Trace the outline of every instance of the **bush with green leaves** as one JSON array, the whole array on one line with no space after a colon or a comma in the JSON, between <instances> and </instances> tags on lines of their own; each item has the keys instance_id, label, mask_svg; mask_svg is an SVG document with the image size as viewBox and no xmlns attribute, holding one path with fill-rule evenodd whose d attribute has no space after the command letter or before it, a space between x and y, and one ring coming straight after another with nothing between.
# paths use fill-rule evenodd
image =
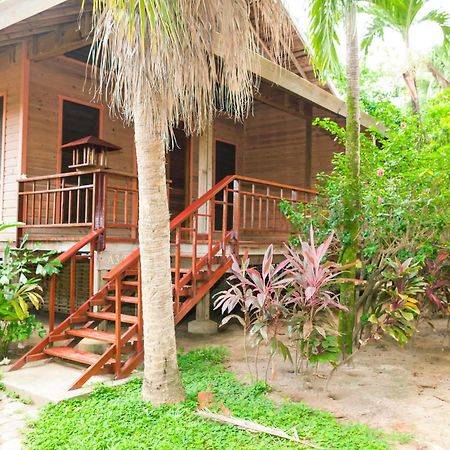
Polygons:
<instances>
[{"instance_id":1,"label":"bush with green leaves","mask_svg":"<svg viewBox=\"0 0 450 450\"><path fill-rule=\"evenodd\" d=\"M365 281L358 289L357 308L360 317L367 317L378 304L378 299L389 282L386 273L392 260L404 261L412 257L412 262L422 268L428 260L434 260L448 248L450 208L450 89L430 101L419 120L417 116L404 114L387 102L379 103L370 113L385 126L385 134L371 128L361 134L361 208L353 213L360 219L359 242L359 278ZM345 154L337 153L333 159L333 170L328 174L321 174L318 178L319 195L316 202L295 207L287 202L282 202L281 209L293 224L292 243L298 243L297 235L305 236L312 223L319 238L323 240L331 231L335 231L337 238L334 259L339 262L341 249L349 242L343 226L345 198L349 175L349 162ZM342 144L347 140L345 130L329 119L316 119L315 124L326 130Z\"/></svg>"},{"instance_id":2,"label":"bush with green leaves","mask_svg":"<svg viewBox=\"0 0 450 450\"><path fill-rule=\"evenodd\" d=\"M30 308L39 309L43 302L41 282L46 277L56 274L61 266L60 262L54 258L55 251L43 252L35 248L27 248L26 237L18 248L12 248L10 244L6 246L0 271L0 359L6 357L12 342L18 342L28 339L35 331L42 335L43 327L30 312Z\"/></svg>"}]
</instances>

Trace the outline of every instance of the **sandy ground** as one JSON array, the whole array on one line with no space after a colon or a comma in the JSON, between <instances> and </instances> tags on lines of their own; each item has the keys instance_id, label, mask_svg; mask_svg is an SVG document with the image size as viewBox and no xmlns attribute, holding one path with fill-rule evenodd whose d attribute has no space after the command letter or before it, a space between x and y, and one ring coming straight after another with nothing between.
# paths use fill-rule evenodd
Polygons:
<instances>
[{"instance_id":1,"label":"sandy ground","mask_svg":"<svg viewBox=\"0 0 450 450\"><path fill-rule=\"evenodd\" d=\"M325 380L311 372L306 375L295 375L290 365L280 359L275 359L276 364L275 379L270 372L268 381L272 388L271 396L277 401L289 399L304 402L312 407L330 411L340 420L360 422L388 431L409 433L414 436L412 441L397 448L405 450L421 449L440 450L450 450L450 341L446 341L447 346L444 351L442 345L444 339L446 322L442 320L434 320L435 331L427 324L422 324L418 334L402 350L390 339L370 345L356 355L352 367L344 367L335 373L329 386L328 393L324 392ZM243 382L250 382L249 368L245 356L242 328L231 322L216 335L206 336L187 334L187 322L196 316L192 313L177 329L178 347L188 351L195 348L213 345L228 347L230 354L229 367ZM266 359L261 356L259 367L260 378L264 379ZM329 375L330 366L319 367L319 375ZM249 348L249 353L252 360L253 349ZM251 360L251 367L254 372L254 364Z\"/></svg>"},{"instance_id":2,"label":"sandy ground","mask_svg":"<svg viewBox=\"0 0 450 450\"><path fill-rule=\"evenodd\" d=\"M402 350L390 339L370 345L355 355L353 367L344 367L334 374L328 388L328 393L324 392L325 380L311 373L307 375L295 375L288 363L277 360L274 380L269 374L269 382L273 389L272 396L277 400L288 398L297 401L302 401L312 407L330 411L340 420L358 421L387 431L410 433L415 437L408 444L398 445L400 449L419 449L450 450L450 348L442 349L446 323L442 320L434 321L435 330L425 324L421 326L419 332ZM227 347L230 352L229 367L244 381L250 381L243 343L242 330L236 325L231 325L216 335L210 336L190 336L183 324L178 330L178 346L187 350L207 345L221 345ZM327 375L331 369L327 366L319 368L318 374ZM265 361L261 361L259 372L264 379Z\"/></svg>"}]
</instances>

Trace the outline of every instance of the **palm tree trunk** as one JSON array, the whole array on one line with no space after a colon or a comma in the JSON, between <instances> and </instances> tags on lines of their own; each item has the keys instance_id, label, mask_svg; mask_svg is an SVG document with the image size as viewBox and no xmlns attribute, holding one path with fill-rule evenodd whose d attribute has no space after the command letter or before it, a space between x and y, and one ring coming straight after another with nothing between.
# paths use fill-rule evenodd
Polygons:
<instances>
[{"instance_id":1,"label":"palm tree trunk","mask_svg":"<svg viewBox=\"0 0 450 450\"><path fill-rule=\"evenodd\" d=\"M169 215L167 196L165 165L165 147L162 138L152 136L152 130L143 103L135 104L134 117L136 152L139 188L139 232L144 330L144 366L143 399L155 405L180 402L184 399L184 392L181 382L177 362L171 279Z\"/></svg>"},{"instance_id":2,"label":"palm tree trunk","mask_svg":"<svg viewBox=\"0 0 450 450\"><path fill-rule=\"evenodd\" d=\"M411 50L409 40L409 29L404 36L404 41L406 49L407 55L407 59L408 69L403 73L403 77L407 89L411 99L413 111L415 113L419 113L420 108L417 87L415 72L414 61Z\"/></svg>"},{"instance_id":3,"label":"palm tree trunk","mask_svg":"<svg viewBox=\"0 0 450 450\"><path fill-rule=\"evenodd\" d=\"M344 197L344 228L345 242L340 261L343 265L355 262L358 256L359 250L358 240L360 216L360 141L359 70L359 46L356 21L357 10L356 1L347 0L345 10L346 44L347 100L346 139L346 154L348 158L350 174L347 188ZM353 345L353 334L355 319L356 286L352 283L343 283L340 290L341 302L349 308L349 312L341 312L339 318L340 345L343 356L352 353ZM343 273L343 278L356 278L356 268L354 266Z\"/></svg>"}]
</instances>

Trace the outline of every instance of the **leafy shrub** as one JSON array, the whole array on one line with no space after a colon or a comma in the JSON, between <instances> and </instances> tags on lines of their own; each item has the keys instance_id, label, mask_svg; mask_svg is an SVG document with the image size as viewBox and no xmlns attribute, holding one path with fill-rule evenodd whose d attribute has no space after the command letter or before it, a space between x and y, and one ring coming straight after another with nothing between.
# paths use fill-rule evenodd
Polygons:
<instances>
[{"instance_id":1,"label":"leafy shrub","mask_svg":"<svg viewBox=\"0 0 450 450\"><path fill-rule=\"evenodd\" d=\"M328 361L334 363L339 356L336 340L337 332L333 312L339 310L345 311L348 309L339 303L338 295L331 290L340 274L339 266L331 261L323 262L333 239L333 233L319 247L315 246L313 229L311 228L309 242L301 241L301 247L298 251L291 246L287 247L284 260L278 264L273 264L273 245L269 246L264 256L261 271L251 266L248 256L244 257L241 266L233 257L232 274L228 281L230 288L218 294L215 303L215 308L229 314L222 320L223 325L233 318L239 321L256 346L265 345L269 350L269 364L276 353L292 362L297 373L303 360L312 363ZM231 312L239 305L243 314L243 318ZM287 342L282 338L286 328L288 329Z\"/></svg>"},{"instance_id":2,"label":"leafy shrub","mask_svg":"<svg viewBox=\"0 0 450 450\"><path fill-rule=\"evenodd\" d=\"M8 244L4 252L4 259L0 271L0 359L6 358L11 343L28 339L35 330L42 335L42 327L30 313L30 306L38 310L43 301L40 283L44 277L57 273L61 265L58 260L53 259L54 252L43 252L33 248L26 248L26 238L18 248L13 248Z\"/></svg>"},{"instance_id":3,"label":"leafy shrub","mask_svg":"<svg viewBox=\"0 0 450 450\"><path fill-rule=\"evenodd\" d=\"M448 292L448 270L438 270L435 275L423 268L429 260L445 265L445 261L437 262L440 254L448 262L448 224L450 195L450 89L430 101L423 113L421 123L415 115L405 115L387 102L378 103L371 114L385 125L386 131L384 135L373 129L361 133L361 209L354 212L360 219L359 240L358 270L357 277L365 282L358 285L355 315L361 319L354 333L355 340L362 336L362 329L366 328L370 336L372 325L366 319L373 314L377 315L390 287L391 262L396 260L404 262L410 258L417 276L425 276L425 283L420 286L420 294L416 296L419 303L430 302L442 313L448 313L448 304L445 299ZM320 175L318 185L319 195L316 202L295 207L287 202L282 202L281 209L292 224L292 245L299 245L298 236L305 236L312 224L319 239L324 240L334 229L336 237L331 258L335 261L339 261L342 250L349 242L350 236L346 234L344 225L346 188L349 175L349 162L345 154L334 155L332 173ZM315 124L326 130L340 142L345 145L346 137L345 130L327 118L315 120ZM403 342L403 336L397 335L398 340ZM404 336L410 336L410 330Z\"/></svg>"}]
</instances>

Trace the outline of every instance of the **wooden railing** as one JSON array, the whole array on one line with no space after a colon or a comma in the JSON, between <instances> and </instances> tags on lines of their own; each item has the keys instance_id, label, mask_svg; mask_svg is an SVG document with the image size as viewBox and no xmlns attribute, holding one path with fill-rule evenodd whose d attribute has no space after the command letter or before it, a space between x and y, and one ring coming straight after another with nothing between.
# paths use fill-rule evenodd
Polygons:
<instances>
[{"instance_id":1,"label":"wooden railing","mask_svg":"<svg viewBox=\"0 0 450 450\"><path fill-rule=\"evenodd\" d=\"M36 235L37 239L50 240L55 239L54 228L65 228L64 237L68 239L72 236L80 236L85 228L96 230L100 228L108 229L110 239L137 240L137 176L126 173L100 169L91 171L75 172L20 179L19 184L19 221L24 224L20 229L20 234L25 230L30 232L32 238ZM61 241L61 235L56 238Z\"/></svg>"},{"instance_id":2,"label":"wooden railing","mask_svg":"<svg viewBox=\"0 0 450 450\"><path fill-rule=\"evenodd\" d=\"M278 203L283 199L293 203L308 202L316 195L316 191L235 175L225 178L204 194L170 222L173 295L175 319L176 323L206 294L214 280L214 274L219 266L229 264L231 253L238 253L241 233L257 232L270 234L283 232L286 237L289 225L279 209ZM109 282L115 281L119 287L121 281L131 269L140 272L140 250L138 248L108 273L104 278ZM198 285L197 280L205 279L209 282Z\"/></svg>"},{"instance_id":3,"label":"wooden railing","mask_svg":"<svg viewBox=\"0 0 450 450\"><path fill-rule=\"evenodd\" d=\"M89 297L93 296L94 284L94 254L96 242L104 232L104 228L100 228L92 231L86 236L56 258L62 264L69 263L70 267L69 298L69 310L71 315L77 308L76 302L77 280L77 263L80 259L89 258ZM58 280L58 274L54 274L50 279L49 290L49 332L53 331L55 322L55 314L56 288ZM80 250L86 247L90 250L84 255L80 255Z\"/></svg>"}]
</instances>

